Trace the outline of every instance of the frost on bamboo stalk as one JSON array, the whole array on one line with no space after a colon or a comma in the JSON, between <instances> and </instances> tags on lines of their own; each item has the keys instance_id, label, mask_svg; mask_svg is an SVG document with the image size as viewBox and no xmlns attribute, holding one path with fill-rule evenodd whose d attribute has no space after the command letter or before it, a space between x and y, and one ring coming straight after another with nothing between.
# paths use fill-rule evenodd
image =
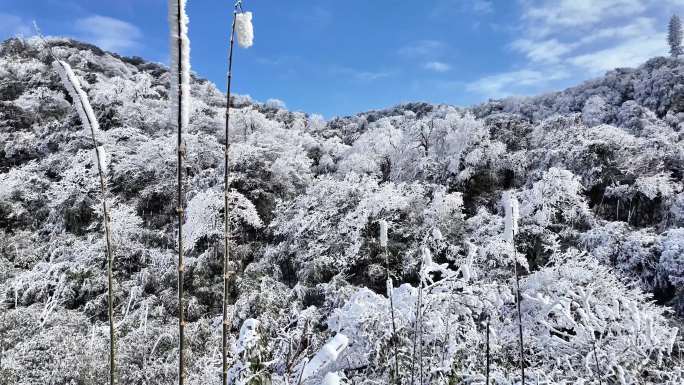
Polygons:
<instances>
[{"instance_id":1,"label":"frost on bamboo stalk","mask_svg":"<svg viewBox=\"0 0 684 385\"><path fill-rule=\"evenodd\" d=\"M232 70L233 60L234 38L237 34L238 44L245 49L253 45L253 27L251 22L252 16L251 12L238 12L238 9L242 11L242 1L238 1L235 5L234 17L231 29L229 46L228 61L225 124L224 165L224 249L223 272L222 335L222 384L227 385L228 381L228 364L227 360L228 342L228 335L230 324L228 313L228 285L231 272L229 265L230 251L229 238L231 234L231 230L229 222L229 197L230 181L229 177L230 169L230 128L231 94Z\"/></svg>"},{"instance_id":2,"label":"frost on bamboo stalk","mask_svg":"<svg viewBox=\"0 0 684 385\"><path fill-rule=\"evenodd\" d=\"M94 149L94 162L97 166L101 189L103 218L106 246L108 291L108 314L110 330L110 385L116 384L116 343L115 328L113 316L113 248L111 236L110 219L107 202L107 186L105 177L107 168L107 156L103 146L100 146L96 136L96 131L99 131L99 125L86 93L82 89L79 81L68 63L60 60L55 60L52 65L59 75L63 85L67 90L76 106L82 125L90 134Z\"/></svg>"},{"instance_id":3,"label":"frost on bamboo stalk","mask_svg":"<svg viewBox=\"0 0 684 385\"><path fill-rule=\"evenodd\" d=\"M188 18L185 11L186 0L169 0L168 4L170 35L171 61L170 71L171 75L170 88L171 114L171 126L176 128L177 132L177 203L178 225L178 316L179 338L179 361L178 384L183 385L185 374L185 357L184 330L185 326L184 307L184 265L183 226L184 216L183 203L184 199L183 184L183 160L186 155L182 134L186 131L189 120L190 94L190 44L187 33Z\"/></svg>"},{"instance_id":4,"label":"frost on bamboo stalk","mask_svg":"<svg viewBox=\"0 0 684 385\"><path fill-rule=\"evenodd\" d=\"M506 242L513 243L514 234L518 232L519 204L514 194L509 191L503 193L502 201L505 211L505 223L504 238Z\"/></svg>"},{"instance_id":5,"label":"frost on bamboo stalk","mask_svg":"<svg viewBox=\"0 0 684 385\"><path fill-rule=\"evenodd\" d=\"M514 240L515 235L518 229L519 205L515 195L510 191L505 191L502 198L505 214L505 223L504 238L511 248L513 256L513 265L516 290L516 295L515 295L517 311L519 344L519 362L521 373L521 381L523 385L525 384L525 362L522 318L520 301L521 301L520 291L519 274L517 268L518 263Z\"/></svg>"},{"instance_id":6,"label":"frost on bamboo stalk","mask_svg":"<svg viewBox=\"0 0 684 385\"><path fill-rule=\"evenodd\" d=\"M379 223L380 228L379 232L379 236L380 246L384 248L386 248L388 244L388 233L387 235L388 227L387 222L384 220L380 220Z\"/></svg>"},{"instance_id":7,"label":"frost on bamboo stalk","mask_svg":"<svg viewBox=\"0 0 684 385\"><path fill-rule=\"evenodd\" d=\"M253 45L254 35L252 20L252 12L242 12L236 14L236 21L235 31L237 36L238 44L243 48L248 48Z\"/></svg>"},{"instance_id":8,"label":"frost on bamboo stalk","mask_svg":"<svg viewBox=\"0 0 684 385\"><path fill-rule=\"evenodd\" d=\"M301 380L304 381L314 376L320 376L324 374L326 370L330 369L333 364L337 361L341 353L346 350L349 345L349 340L347 336L341 333L338 333L324 345L312 359L305 366L302 373Z\"/></svg>"},{"instance_id":9,"label":"frost on bamboo stalk","mask_svg":"<svg viewBox=\"0 0 684 385\"><path fill-rule=\"evenodd\" d=\"M77 110L83 128L88 131L92 130L99 131L99 125L89 101L88 97L81 87L80 82L74 73L70 65L63 61L55 60L52 65L59 75L62 83L73 100Z\"/></svg>"},{"instance_id":10,"label":"frost on bamboo stalk","mask_svg":"<svg viewBox=\"0 0 684 385\"><path fill-rule=\"evenodd\" d=\"M190 98L190 42L188 36L188 24L189 20L185 11L185 7L187 0L169 0L168 6L169 10L170 43L171 55L170 76L171 126L177 128L179 121L182 129L187 127L189 120Z\"/></svg>"},{"instance_id":11,"label":"frost on bamboo stalk","mask_svg":"<svg viewBox=\"0 0 684 385\"><path fill-rule=\"evenodd\" d=\"M102 172L106 174L109 162L109 158L107 153L104 148L104 146L98 146L96 152L95 150L93 158L93 162L98 165L99 169L103 171Z\"/></svg>"},{"instance_id":12,"label":"frost on bamboo stalk","mask_svg":"<svg viewBox=\"0 0 684 385\"><path fill-rule=\"evenodd\" d=\"M395 381L399 381L398 356L398 351L396 341L396 329L395 312L393 302L393 289L394 285L389 270L389 260L387 248L388 246L388 225L386 220L379 220L379 241L384 253L386 274L386 293L390 302L390 315L392 323L392 334L394 357L394 370L393 377Z\"/></svg>"}]
</instances>

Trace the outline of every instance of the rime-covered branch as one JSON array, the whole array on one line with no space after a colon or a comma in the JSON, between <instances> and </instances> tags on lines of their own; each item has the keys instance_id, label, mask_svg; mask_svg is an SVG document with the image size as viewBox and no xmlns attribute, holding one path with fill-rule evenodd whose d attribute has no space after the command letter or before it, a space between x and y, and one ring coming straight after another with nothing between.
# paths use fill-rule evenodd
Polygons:
<instances>
[{"instance_id":1,"label":"rime-covered branch","mask_svg":"<svg viewBox=\"0 0 684 385\"><path fill-rule=\"evenodd\" d=\"M68 63L60 60L54 60L53 66L60 76L63 85L67 90L76 106L82 124L91 136L100 183L104 227L106 244L107 264L108 298L108 315L110 327L110 385L114 385L116 381L116 335L113 314L113 245L111 235L110 220L107 199L106 166L106 153L97 140L96 133L99 129L99 125L86 93L82 89L79 81Z\"/></svg>"}]
</instances>

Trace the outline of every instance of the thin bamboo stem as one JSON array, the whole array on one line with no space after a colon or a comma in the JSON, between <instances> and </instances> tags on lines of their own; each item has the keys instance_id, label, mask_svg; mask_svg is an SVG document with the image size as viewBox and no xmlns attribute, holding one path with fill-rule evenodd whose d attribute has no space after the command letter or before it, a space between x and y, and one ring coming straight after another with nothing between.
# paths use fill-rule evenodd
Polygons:
<instances>
[{"instance_id":1,"label":"thin bamboo stem","mask_svg":"<svg viewBox=\"0 0 684 385\"><path fill-rule=\"evenodd\" d=\"M310 337L308 333L308 327L309 325L308 320L305 324L304 330L304 334L306 337L306 347L304 351L304 359L303 363L302 368L297 379L297 381L296 385L300 385L302 381L303 375L303 373L309 361L308 356L308 354L310 346Z\"/></svg>"},{"instance_id":2,"label":"thin bamboo stem","mask_svg":"<svg viewBox=\"0 0 684 385\"><path fill-rule=\"evenodd\" d=\"M411 366L411 385L415 384L414 383L415 377L415 366L416 352L418 340L419 333L422 333L422 328L421 323L422 319L421 315L423 282L421 277L419 284L418 296L416 308L415 324L413 340L413 344ZM421 272L422 270L422 261L421 263Z\"/></svg>"},{"instance_id":3,"label":"thin bamboo stem","mask_svg":"<svg viewBox=\"0 0 684 385\"><path fill-rule=\"evenodd\" d=\"M104 216L104 223L106 243L107 255L108 303L108 314L110 330L110 385L116 385L116 344L115 325L113 313L113 303L114 299L113 290L113 249L111 236L110 219L106 198L107 193L106 182L104 176L104 172L100 166L100 155L95 136L94 131L91 124L91 136L94 143L98 166L98 171L100 179L100 184L102 196L102 205Z\"/></svg>"},{"instance_id":4,"label":"thin bamboo stem","mask_svg":"<svg viewBox=\"0 0 684 385\"><path fill-rule=\"evenodd\" d=\"M224 247L223 270L223 302L222 306L223 310L222 323L222 384L227 385L228 381L228 364L227 360L229 327L230 323L228 315L228 304L230 271L229 262L230 255L229 242L230 231L229 214L229 158L230 144L229 140L230 128L230 105L233 57L234 40L237 11L237 7L233 13L233 20L231 30L229 49L227 84L227 98L226 103L225 126L224 163Z\"/></svg>"},{"instance_id":5,"label":"thin bamboo stem","mask_svg":"<svg viewBox=\"0 0 684 385\"><path fill-rule=\"evenodd\" d=\"M394 381L397 385L401 382L399 380L398 359L398 351L396 331L395 311L394 310L392 287L387 288L391 291L388 293L389 297L391 314L392 328L392 341L394 353ZM389 262L387 247L384 247L384 252L386 268L386 281L388 285L390 283Z\"/></svg>"},{"instance_id":6,"label":"thin bamboo stem","mask_svg":"<svg viewBox=\"0 0 684 385\"><path fill-rule=\"evenodd\" d=\"M185 353L184 330L185 326L184 305L183 301L184 295L184 272L183 227L184 212L183 205L183 164L184 150L182 141L183 115L183 94L182 79L183 67L182 20L182 16L181 0L177 0L178 56L177 77L178 75L178 103L177 140L177 201L178 227L178 304L179 348L179 373L178 380L180 385L184 385L185 370Z\"/></svg>"},{"instance_id":7,"label":"thin bamboo stem","mask_svg":"<svg viewBox=\"0 0 684 385\"><path fill-rule=\"evenodd\" d=\"M490 377L490 320L488 317L486 325L486 380L485 385L489 385Z\"/></svg>"},{"instance_id":8,"label":"thin bamboo stem","mask_svg":"<svg viewBox=\"0 0 684 385\"><path fill-rule=\"evenodd\" d=\"M115 326L113 314L113 244L111 236L110 218L106 199L107 193L107 186L104 173L102 169L100 160L101 156L93 124L95 122L88 122L96 158L102 198L103 219L106 243L107 265L108 295L108 314L110 330L110 385L116 384L116 347ZM82 109L86 110L82 100L78 99ZM85 114L87 119L91 118Z\"/></svg>"},{"instance_id":9,"label":"thin bamboo stem","mask_svg":"<svg viewBox=\"0 0 684 385\"><path fill-rule=\"evenodd\" d=\"M107 202L107 185L105 175L100 159L102 159L94 127L95 122L91 122L91 116L86 113L84 115L87 120L95 153L102 198L103 219L106 245L107 269L108 293L108 315L110 330L110 385L115 385L117 381L116 374L116 339L115 324L113 314L113 259L114 257L111 233L110 219ZM41 32L37 24L34 21L34 27L38 35L48 48L49 53L53 60L58 61L51 47L47 42ZM86 103L80 96L73 101L79 103L82 111L86 111ZM76 83L72 86L76 89Z\"/></svg>"},{"instance_id":10,"label":"thin bamboo stem","mask_svg":"<svg viewBox=\"0 0 684 385\"><path fill-rule=\"evenodd\" d=\"M601 372L597 355L595 340L596 339L592 338L592 343L594 359L595 359L596 370L596 374L600 385L603 385Z\"/></svg>"},{"instance_id":11,"label":"thin bamboo stem","mask_svg":"<svg viewBox=\"0 0 684 385\"><path fill-rule=\"evenodd\" d=\"M423 350L423 342L422 323L422 319L423 313L421 308L420 314L419 331L418 339L419 337L418 349L419 347L419 357L418 355L419 363L419 367L420 385L423 385L424 377L424 366L423 357L424 359ZM421 303L422 307L422 285L421 283L420 293Z\"/></svg>"},{"instance_id":12,"label":"thin bamboo stem","mask_svg":"<svg viewBox=\"0 0 684 385\"><path fill-rule=\"evenodd\" d=\"M524 356L524 349L523 330L521 316L520 293L519 276L517 266L517 252L515 248L515 244L512 240L512 244L514 255L514 272L516 284L516 301L517 309L519 340L519 361L521 373L521 379L522 385L525 385L525 379ZM515 236L515 232L513 232L513 239Z\"/></svg>"}]
</instances>

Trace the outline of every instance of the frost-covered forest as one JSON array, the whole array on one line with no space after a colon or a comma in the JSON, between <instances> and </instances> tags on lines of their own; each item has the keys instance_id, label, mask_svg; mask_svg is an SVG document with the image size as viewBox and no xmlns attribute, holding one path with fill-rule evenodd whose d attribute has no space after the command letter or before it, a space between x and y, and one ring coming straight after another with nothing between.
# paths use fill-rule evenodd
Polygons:
<instances>
[{"instance_id":1,"label":"frost-covered forest","mask_svg":"<svg viewBox=\"0 0 684 385\"><path fill-rule=\"evenodd\" d=\"M232 271L228 285L230 384L453 384L519 384L520 329L527 384L684 384L681 328L684 305L684 60L659 56L634 69L619 69L565 91L533 97L494 100L469 108L415 103L328 120L235 94L231 99L230 138L224 137L226 97L215 85L192 74L186 131L183 136L185 288L186 383L221 384L224 229L224 142L230 142L229 228ZM10 39L0 45L0 383L4 385L55 384L104 384L109 376L109 337L107 263L98 166L106 173L113 252L113 317L116 330L117 377L120 384L174 384L178 377L178 235L176 203L176 133L169 123L170 84L178 81L167 67L112 53L70 39ZM57 58L70 65L89 99L98 122L99 156L94 156L91 134L52 63Z\"/></svg>"}]
</instances>

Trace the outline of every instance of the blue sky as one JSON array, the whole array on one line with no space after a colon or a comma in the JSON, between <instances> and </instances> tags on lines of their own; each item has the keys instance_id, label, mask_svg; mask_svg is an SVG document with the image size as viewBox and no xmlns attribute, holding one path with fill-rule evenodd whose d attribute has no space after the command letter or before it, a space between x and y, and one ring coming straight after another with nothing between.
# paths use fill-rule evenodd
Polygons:
<instances>
[{"instance_id":1,"label":"blue sky","mask_svg":"<svg viewBox=\"0 0 684 385\"><path fill-rule=\"evenodd\" d=\"M618 66L636 66L652 56L667 55L665 35L668 18L674 11L684 16L684 0L424 0L420 2L403 0L245 0L245 8L254 13L255 44L251 49L235 51L234 90L262 101L272 98L283 100L290 109L322 114L327 118L413 101L470 105L492 98L510 95L531 95L570 86ZM0 9L0 39L15 35L32 36L31 20L36 20L46 35L68 36L96 44L105 49L164 63L169 62L165 0L3 0ZM188 0L193 70L225 90L226 53L232 1Z\"/></svg>"}]
</instances>

